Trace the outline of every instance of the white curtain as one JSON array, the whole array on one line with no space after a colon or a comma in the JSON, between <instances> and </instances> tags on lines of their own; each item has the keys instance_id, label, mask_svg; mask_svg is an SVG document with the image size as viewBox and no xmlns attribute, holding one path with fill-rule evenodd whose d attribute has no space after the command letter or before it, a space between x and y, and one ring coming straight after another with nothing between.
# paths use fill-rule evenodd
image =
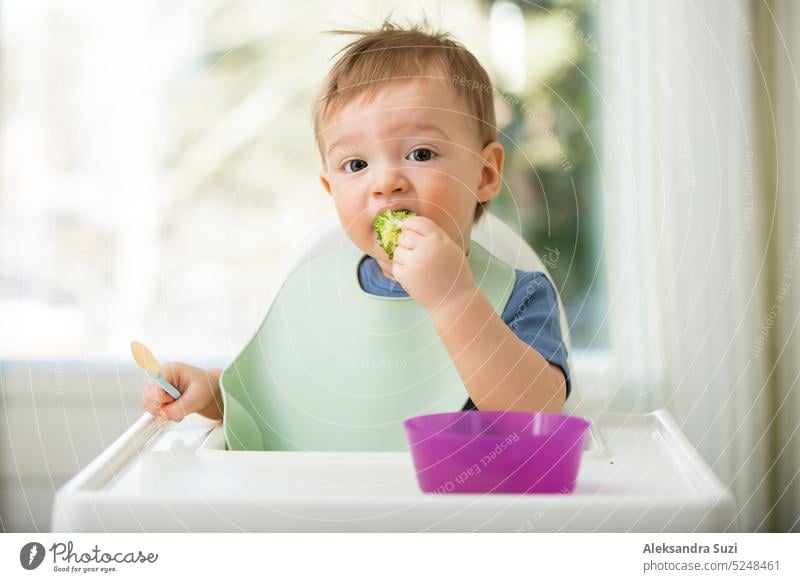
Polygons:
<instances>
[{"instance_id":1,"label":"white curtain","mask_svg":"<svg viewBox=\"0 0 800 582\"><path fill-rule=\"evenodd\" d=\"M800 314L800 190L800 139L800 4L787 0L773 2L759 2L754 5L753 18L758 41L756 62L759 115L756 122L761 135L761 188L772 197L773 210L767 230L771 271L766 311L762 316L759 343L766 334L765 348L774 419L769 431L771 441L770 508L770 524L778 531L800 531L800 383L800 330L797 325Z\"/></svg>"},{"instance_id":2,"label":"white curtain","mask_svg":"<svg viewBox=\"0 0 800 582\"><path fill-rule=\"evenodd\" d=\"M797 3L702 2L686 0L634 2L615 0L597 4L600 38L597 48L601 82L600 100L605 129L600 178L606 208L604 249L608 270L609 315L615 359L612 377L616 392L608 408L631 413L666 407L692 443L734 495L740 511L730 530L757 531L798 529L799 490L795 481L799 450L796 429L800 412L796 393L799 347L795 326L799 306L797 282L778 298L786 266L792 271L792 248L798 232L797 174L798 89L792 63L800 67L797 38L800 19ZM764 112L774 115L777 136L764 130ZM772 18L775 11L791 31L780 31ZM782 303L782 311L770 320L775 303Z\"/></svg>"}]
</instances>

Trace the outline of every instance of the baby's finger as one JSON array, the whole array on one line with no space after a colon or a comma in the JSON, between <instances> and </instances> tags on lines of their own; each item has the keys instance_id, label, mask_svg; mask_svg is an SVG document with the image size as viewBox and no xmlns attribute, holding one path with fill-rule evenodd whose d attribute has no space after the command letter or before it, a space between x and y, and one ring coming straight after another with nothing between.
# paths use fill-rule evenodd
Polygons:
<instances>
[{"instance_id":1,"label":"baby's finger","mask_svg":"<svg viewBox=\"0 0 800 582\"><path fill-rule=\"evenodd\" d=\"M414 249L422 236L417 233L413 231L404 229L401 233L398 238L398 247L402 247L410 249Z\"/></svg>"},{"instance_id":2,"label":"baby's finger","mask_svg":"<svg viewBox=\"0 0 800 582\"><path fill-rule=\"evenodd\" d=\"M159 416L163 403L159 401L145 390L143 390L140 399L142 408L146 411L155 416Z\"/></svg>"},{"instance_id":3,"label":"baby's finger","mask_svg":"<svg viewBox=\"0 0 800 582\"><path fill-rule=\"evenodd\" d=\"M175 399L167 393L162 387L152 380L147 380L145 384L145 389L147 394L150 399L159 404L162 404L171 402Z\"/></svg>"},{"instance_id":4,"label":"baby's finger","mask_svg":"<svg viewBox=\"0 0 800 582\"><path fill-rule=\"evenodd\" d=\"M407 230L423 235L434 234L439 227L435 222L428 218L416 215L404 219L402 223L402 229L404 233Z\"/></svg>"},{"instance_id":5,"label":"baby's finger","mask_svg":"<svg viewBox=\"0 0 800 582\"><path fill-rule=\"evenodd\" d=\"M161 366L161 371L164 378L172 385L176 387L185 383L182 381L181 374L182 366L178 365L174 362L167 362Z\"/></svg>"},{"instance_id":6,"label":"baby's finger","mask_svg":"<svg viewBox=\"0 0 800 582\"><path fill-rule=\"evenodd\" d=\"M179 420L190 414L201 410L203 406L195 392L187 391L178 399L163 405L161 409L161 417L169 420Z\"/></svg>"},{"instance_id":7,"label":"baby's finger","mask_svg":"<svg viewBox=\"0 0 800 582\"><path fill-rule=\"evenodd\" d=\"M402 247L398 246L395 250L393 256L393 264L401 264L405 263L408 257L409 249Z\"/></svg>"}]
</instances>

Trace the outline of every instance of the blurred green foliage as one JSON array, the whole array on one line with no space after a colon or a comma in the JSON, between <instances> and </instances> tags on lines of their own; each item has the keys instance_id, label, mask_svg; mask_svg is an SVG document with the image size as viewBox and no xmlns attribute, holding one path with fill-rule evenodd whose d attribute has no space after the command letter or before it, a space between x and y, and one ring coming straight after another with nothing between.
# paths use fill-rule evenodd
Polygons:
<instances>
[{"instance_id":1,"label":"blurred green foliage","mask_svg":"<svg viewBox=\"0 0 800 582\"><path fill-rule=\"evenodd\" d=\"M585 0L571 2L519 2L527 24L538 20L540 25L557 28L567 39L570 50L546 78L530 79L523 91L516 94L504 92L501 84L497 86L499 106L509 108L507 115L498 115L499 138L506 150L505 182L501 194L492 202L491 211L515 228L540 256L551 274L564 302L574 345L595 348L607 346L608 338L602 324L605 303L602 271L599 267L601 241L602 209L596 184L598 129L595 106L598 95L592 81L597 42L593 27L591 4Z\"/></svg>"}]
</instances>

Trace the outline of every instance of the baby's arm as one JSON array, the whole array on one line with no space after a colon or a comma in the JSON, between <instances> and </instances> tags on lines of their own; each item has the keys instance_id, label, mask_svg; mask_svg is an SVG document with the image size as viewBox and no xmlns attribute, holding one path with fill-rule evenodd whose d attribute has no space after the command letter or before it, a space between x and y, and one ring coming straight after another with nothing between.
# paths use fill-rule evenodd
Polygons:
<instances>
[{"instance_id":1,"label":"baby's arm","mask_svg":"<svg viewBox=\"0 0 800 582\"><path fill-rule=\"evenodd\" d=\"M560 367L550 363L536 350L518 338L495 311L482 291L476 289L474 293L468 293L459 297L457 301L444 304L431 312L432 317L437 333L454 362L472 400L479 410L511 410L561 412L566 396L566 383L564 374Z\"/></svg>"},{"instance_id":2,"label":"baby's arm","mask_svg":"<svg viewBox=\"0 0 800 582\"><path fill-rule=\"evenodd\" d=\"M223 420L224 404L221 394L220 379L223 369L208 369L210 383L212 390L213 400L206 410L200 411L201 415L214 420Z\"/></svg>"}]
</instances>

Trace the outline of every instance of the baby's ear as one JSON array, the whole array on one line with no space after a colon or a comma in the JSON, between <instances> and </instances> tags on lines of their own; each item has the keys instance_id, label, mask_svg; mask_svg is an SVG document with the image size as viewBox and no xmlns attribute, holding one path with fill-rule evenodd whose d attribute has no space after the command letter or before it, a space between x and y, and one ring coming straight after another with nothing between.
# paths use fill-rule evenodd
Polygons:
<instances>
[{"instance_id":1,"label":"baby's ear","mask_svg":"<svg viewBox=\"0 0 800 582\"><path fill-rule=\"evenodd\" d=\"M495 141L484 147L480 154L482 160L482 164L480 180L476 193L479 202L485 202L495 197L500 191L502 184L502 176L504 161L504 148L500 143Z\"/></svg>"},{"instance_id":2,"label":"baby's ear","mask_svg":"<svg viewBox=\"0 0 800 582\"><path fill-rule=\"evenodd\" d=\"M323 170L320 174L320 179L323 186L326 191L330 194L331 194L330 184L327 175L327 171Z\"/></svg>"}]
</instances>

